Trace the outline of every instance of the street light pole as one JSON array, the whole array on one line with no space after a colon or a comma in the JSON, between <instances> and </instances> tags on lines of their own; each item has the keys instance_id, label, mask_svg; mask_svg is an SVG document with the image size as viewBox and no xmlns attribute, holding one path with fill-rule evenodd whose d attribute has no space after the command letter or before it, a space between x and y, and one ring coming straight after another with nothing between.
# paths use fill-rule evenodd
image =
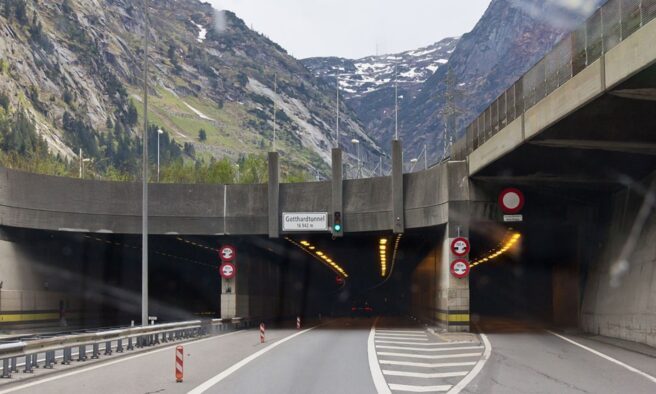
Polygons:
<instances>
[{"instance_id":1,"label":"street light pole","mask_svg":"<svg viewBox=\"0 0 656 394\"><path fill-rule=\"evenodd\" d=\"M427 170L427 146L428 145L424 144L424 158L425 170Z\"/></svg>"},{"instance_id":2,"label":"street light pole","mask_svg":"<svg viewBox=\"0 0 656 394\"><path fill-rule=\"evenodd\" d=\"M79 177L81 180L82 176L82 161L83 159L82 154L82 150L80 147L79 152Z\"/></svg>"},{"instance_id":3,"label":"street light pole","mask_svg":"<svg viewBox=\"0 0 656 394\"><path fill-rule=\"evenodd\" d=\"M277 74L274 74L274 93L275 93L274 97L273 118L273 134L272 151L276 152L276 130L277 126L276 121L276 113L277 107L275 99L277 98Z\"/></svg>"},{"instance_id":4,"label":"street light pole","mask_svg":"<svg viewBox=\"0 0 656 394\"><path fill-rule=\"evenodd\" d=\"M398 89L397 68L396 64L395 66L395 76L394 74L395 82L395 140L399 141L398 140Z\"/></svg>"},{"instance_id":5,"label":"street light pole","mask_svg":"<svg viewBox=\"0 0 656 394\"><path fill-rule=\"evenodd\" d=\"M158 128L157 137L157 181L159 184L160 180L160 135L163 134L163 130L159 129Z\"/></svg>"},{"instance_id":6,"label":"street light pole","mask_svg":"<svg viewBox=\"0 0 656 394\"><path fill-rule=\"evenodd\" d=\"M356 145L357 155L357 167L356 178L360 178L361 174L360 149L360 142L359 140L354 138L350 141L355 145Z\"/></svg>"},{"instance_id":7,"label":"street light pole","mask_svg":"<svg viewBox=\"0 0 656 394\"><path fill-rule=\"evenodd\" d=\"M148 0L143 0L145 20L144 38L144 72L143 79L144 123L142 147L142 246L142 303L141 308L142 326L148 326L148 296L149 292L148 283L148 190L148 137L147 133L148 129L148 55L149 33L149 5Z\"/></svg>"},{"instance_id":8,"label":"street light pole","mask_svg":"<svg viewBox=\"0 0 656 394\"><path fill-rule=\"evenodd\" d=\"M336 137L335 148L339 148L339 114L340 116L339 107L339 76L340 75L336 74Z\"/></svg>"}]
</instances>

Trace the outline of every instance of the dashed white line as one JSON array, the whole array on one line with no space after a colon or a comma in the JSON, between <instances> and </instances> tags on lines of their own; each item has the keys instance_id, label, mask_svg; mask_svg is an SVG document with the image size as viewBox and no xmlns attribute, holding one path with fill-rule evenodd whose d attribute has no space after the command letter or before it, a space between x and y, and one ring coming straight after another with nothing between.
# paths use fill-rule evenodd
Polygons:
<instances>
[{"instance_id":1,"label":"dashed white line","mask_svg":"<svg viewBox=\"0 0 656 394\"><path fill-rule=\"evenodd\" d=\"M414 351L431 352L451 351L456 350L465 350L482 349L484 346L473 346L451 347L447 347L425 348L417 348L405 346L396 346L376 345L376 348L381 349L394 349Z\"/></svg>"},{"instance_id":2,"label":"dashed white line","mask_svg":"<svg viewBox=\"0 0 656 394\"><path fill-rule=\"evenodd\" d=\"M441 373L429 373L413 372L401 371L383 370L383 375L394 376L410 377L428 379L437 378L441 378L458 377L467 375L468 371L445 372Z\"/></svg>"},{"instance_id":3,"label":"dashed white line","mask_svg":"<svg viewBox=\"0 0 656 394\"><path fill-rule=\"evenodd\" d=\"M424 341L428 341L428 338L424 338L404 337L396 337L384 336L376 335L376 338L392 340L396 340L413 341L418 341L416 342Z\"/></svg>"},{"instance_id":4,"label":"dashed white line","mask_svg":"<svg viewBox=\"0 0 656 394\"><path fill-rule=\"evenodd\" d=\"M477 362L463 362L441 363L430 363L410 362L406 361L384 360L379 360L380 365L390 365L407 366L429 368L451 367L470 366L476 365Z\"/></svg>"},{"instance_id":5,"label":"dashed white line","mask_svg":"<svg viewBox=\"0 0 656 394\"><path fill-rule=\"evenodd\" d=\"M600 352L572 340L556 333L551 331L547 331L551 334L561 339L581 348L590 352L596 355L620 366L630 371L642 376L655 383L656 383L656 377L648 374L638 369L620 361Z\"/></svg>"},{"instance_id":6,"label":"dashed white line","mask_svg":"<svg viewBox=\"0 0 656 394\"><path fill-rule=\"evenodd\" d=\"M419 392L444 392L449 390L453 386L449 385L423 386L405 385L397 384L389 384L390 388L395 391Z\"/></svg>"},{"instance_id":7,"label":"dashed white line","mask_svg":"<svg viewBox=\"0 0 656 394\"><path fill-rule=\"evenodd\" d=\"M378 352L379 355L389 356L406 357L410 358L433 359L461 358L462 357L478 357L482 354L480 352L474 353L462 353L458 354L438 355L421 355L406 353L384 352Z\"/></svg>"}]
</instances>

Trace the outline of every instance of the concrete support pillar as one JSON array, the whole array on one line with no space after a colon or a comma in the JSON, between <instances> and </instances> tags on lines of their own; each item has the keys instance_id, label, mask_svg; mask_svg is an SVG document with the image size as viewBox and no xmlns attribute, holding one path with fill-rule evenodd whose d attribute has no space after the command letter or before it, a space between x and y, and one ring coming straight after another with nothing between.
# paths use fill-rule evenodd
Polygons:
<instances>
[{"instance_id":1,"label":"concrete support pillar","mask_svg":"<svg viewBox=\"0 0 656 394\"><path fill-rule=\"evenodd\" d=\"M279 194L280 193L279 180L279 152L269 152L268 155L268 233L270 238L278 238L280 230Z\"/></svg>"},{"instance_id":2,"label":"concrete support pillar","mask_svg":"<svg viewBox=\"0 0 656 394\"><path fill-rule=\"evenodd\" d=\"M331 188L332 192L331 201L331 208L332 212L330 221L332 222L335 212L339 212L343 214L343 175L342 154L342 150L338 148L332 148L332 184ZM338 237L343 236L344 230L337 233L333 232L333 236ZM342 217L342 224L344 224L344 220Z\"/></svg>"},{"instance_id":3,"label":"concrete support pillar","mask_svg":"<svg viewBox=\"0 0 656 394\"><path fill-rule=\"evenodd\" d=\"M469 277L457 278L450 273L450 266L455 259L462 258L469 261L469 254L461 257L454 255L451 249L451 244L455 238L463 237L469 240L469 224L471 219L470 198L468 175L468 169L466 161L451 161L447 163L448 197L448 213L449 217L442 248L443 257L441 269L442 275L438 301L443 312L441 320L448 331L468 331L470 327Z\"/></svg>"},{"instance_id":4,"label":"concrete support pillar","mask_svg":"<svg viewBox=\"0 0 656 394\"><path fill-rule=\"evenodd\" d=\"M392 207L392 229L394 234L402 234L405 228L404 221L403 179L403 162L402 145L400 140L393 140L392 143L392 189L391 191L393 204Z\"/></svg>"}]
</instances>

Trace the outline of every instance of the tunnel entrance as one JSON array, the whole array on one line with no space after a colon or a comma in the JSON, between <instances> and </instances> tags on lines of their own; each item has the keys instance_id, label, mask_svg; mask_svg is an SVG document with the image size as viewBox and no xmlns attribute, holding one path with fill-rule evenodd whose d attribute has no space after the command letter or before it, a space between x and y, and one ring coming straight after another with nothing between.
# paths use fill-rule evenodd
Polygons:
<instances>
[{"instance_id":1,"label":"tunnel entrance","mask_svg":"<svg viewBox=\"0 0 656 394\"><path fill-rule=\"evenodd\" d=\"M489 324L497 320L512 320L538 326L577 326L580 302L578 240L577 226L560 223L541 223L530 222L512 226L502 224L480 223L471 228L473 251L471 259L474 264L470 274L470 303L473 324ZM514 243L508 240L517 239Z\"/></svg>"}]
</instances>

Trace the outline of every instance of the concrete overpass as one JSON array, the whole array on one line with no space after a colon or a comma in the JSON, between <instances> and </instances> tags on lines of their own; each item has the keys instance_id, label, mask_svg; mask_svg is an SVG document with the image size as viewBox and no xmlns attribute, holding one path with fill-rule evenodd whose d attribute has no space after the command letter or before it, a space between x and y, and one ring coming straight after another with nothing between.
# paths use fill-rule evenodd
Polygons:
<instances>
[{"instance_id":1,"label":"concrete overpass","mask_svg":"<svg viewBox=\"0 0 656 394\"><path fill-rule=\"evenodd\" d=\"M654 345L656 321L654 298L645 296L654 285L652 249L656 226L653 216L639 215L656 169L652 113L656 108L656 50L652 44L656 26L651 8L644 6L637 15L624 10L616 15L609 11L620 3L611 1L527 74L489 107L467 130L466 136L454 145L451 158L425 171L404 175L401 142L392 142L393 172L387 177L343 181L340 149L333 150L333 176L331 181L299 184L278 184L278 153L269 155L269 183L261 185L151 185L151 234L159 237L162 249L177 237L210 250L216 240L243 241L245 271L250 273L230 296L223 287L221 298L231 300L220 308L233 314L264 313L265 300L278 297L285 300L279 309L290 314L304 307L293 303L307 286L285 293L303 280L298 272L284 285L261 289L267 278L284 276L282 265L305 255L287 242L310 237L317 246L341 256L348 271L359 271L364 261L375 274L377 268L368 251L375 249L381 236L396 242L403 233L398 259L397 295L414 315L453 331L468 330L472 319L504 304L527 313L537 304L550 322ZM80 180L43 176L4 169L0 171L0 224L7 229L46 231L48 235L68 233L113 245L140 232L140 190L138 184ZM474 269L470 278L457 279L448 273L454 256L449 250L453 238L464 235L472 240L471 260L483 257L503 239L511 224L504 223L496 202L498 191L507 186L521 187L527 197L524 222L512 225L526 240L522 251ZM329 232L321 234L282 233L281 212L343 212L344 240L331 241ZM35 239L12 235L0 244L6 262L2 273L9 283L39 283L25 266L36 258L23 252ZM547 273L542 277L530 276L531 272ZM45 258L50 252L43 251L36 260ZM81 249L91 244L80 241Z\"/></svg>"}]
</instances>

